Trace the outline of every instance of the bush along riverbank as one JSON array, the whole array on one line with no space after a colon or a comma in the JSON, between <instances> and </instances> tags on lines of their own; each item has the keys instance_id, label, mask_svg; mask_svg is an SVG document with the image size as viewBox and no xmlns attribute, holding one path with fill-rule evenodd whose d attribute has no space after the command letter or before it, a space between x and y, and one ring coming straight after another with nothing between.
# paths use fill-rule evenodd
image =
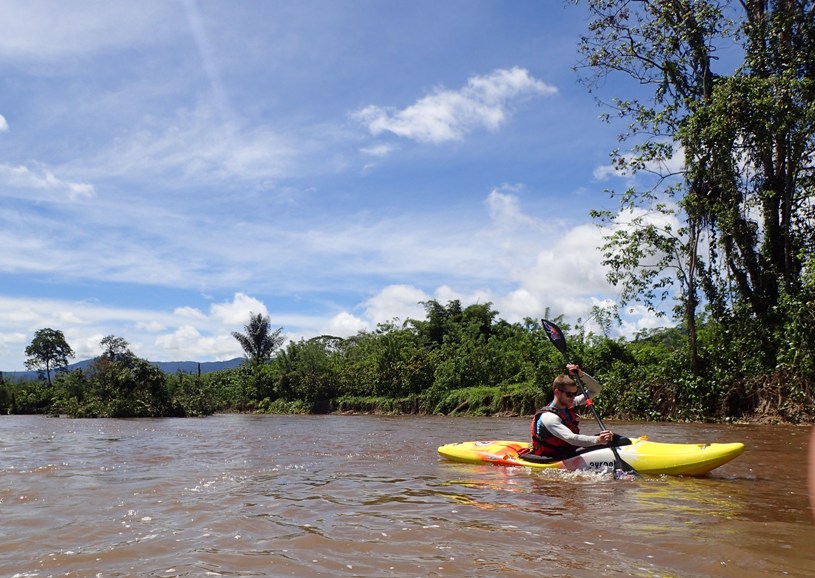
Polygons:
<instances>
[{"instance_id":1,"label":"bush along riverbank","mask_svg":"<svg viewBox=\"0 0 815 578\"><path fill-rule=\"evenodd\" d=\"M500 319L489 303L463 307L455 301L443 306L435 302L426 303L427 319L380 325L375 332L362 332L346 339L329 336L290 342L266 358L249 356L240 367L205 374L165 373L131 353L123 340L109 339L118 346L98 358L88 368L56 373L52 380L0 381L0 413L41 413L82 417L199 416L216 412L421 414L426 415L528 415L551 399L552 380L565 369L562 356L548 340L538 319L511 324ZM643 332L628 340L612 339L587 332L582 325L570 326L555 318L568 337L570 357L605 386L595 405L609 419L664 421L761 421L775 423L810 423L815 415L815 334L810 342L806 328L790 327L784 338L785 346L770 354L760 346L768 339L751 339L746 325L741 332L700 318L697 328L697 355L692 364L683 327Z\"/></svg>"}]
</instances>

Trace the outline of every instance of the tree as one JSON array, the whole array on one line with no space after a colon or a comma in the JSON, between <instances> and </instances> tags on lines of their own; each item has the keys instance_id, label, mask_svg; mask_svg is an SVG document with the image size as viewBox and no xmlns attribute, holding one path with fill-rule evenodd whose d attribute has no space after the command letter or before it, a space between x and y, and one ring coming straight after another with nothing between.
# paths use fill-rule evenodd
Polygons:
<instances>
[{"instance_id":1,"label":"tree","mask_svg":"<svg viewBox=\"0 0 815 578\"><path fill-rule=\"evenodd\" d=\"M308 340L291 341L275 360L280 370L280 378L278 384L278 392L283 400L288 401L300 400L312 412L326 412L328 403L336 394L337 377L330 342L321 337Z\"/></svg>"},{"instance_id":2,"label":"tree","mask_svg":"<svg viewBox=\"0 0 815 578\"><path fill-rule=\"evenodd\" d=\"M245 333L233 332L233 336L240 344L249 360L254 364L261 365L269 362L275 351L281 346L285 339L282 335L282 328L272 331L271 329L269 317L258 314L250 313L250 322L244 326Z\"/></svg>"},{"instance_id":3,"label":"tree","mask_svg":"<svg viewBox=\"0 0 815 578\"><path fill-rule=\"evenodd\" d=\"M77 410L80 415L103 417L159 417L169 415L172 410L166 376L159 368L140 358L130 351L128 342L122 338L108 335L99 342L104 352L94 360L90 374L90 382L84 385L83 400L77 400Z\"/></svg>"},{"instance_id":4,"label":"tree","mask_svg":"<svg viewBox=\"0 0 815 578\"><path fill-rule=\"evenodd\" d=\"M68 364L68 359L76 356L66 341L62 331L45 328L36 331L31 344L24 350L28 358L25 362L26 367L30 369L36 369L40 374L45 376L50 387L52 384L50 371L65 368Z\"/></svg>"},{"instance_id":5,"label":"tree","mask_svg":"<svg viewBox=\"0 0 815 578\"><path fill-rule=\"evenodd\" d=\"M132 361L137 357L130 351L128 341L123 338L112 335L108 335L101 340L100 345L104 348L101 357L110 361L114 361L127 363Z\"/></svg>"},{"instance_id":6,"label":"tree","mask_svg":"<svg viewBox=\"0 0 815 578\"><path fill-rule=\"evenodd\" d=\"M680 291L679 308L688 331L692 362L697 372L695 342L700 290L714 318L728 324L737 304L761 330L768 364L773 365L778 343L773 337L783 322L777 305L784 295L799 295L802 275L815 250L813 177L815 173L815 23L812 0L746 0L739 3L711 0L586 0L592 19L581 45L587 81L592 88L609 73L623 73L645 90L643 98L617 99L612 105L619 117L630 121L622 139L635 142L631 152L614 151L614 165L622 171L657 176L649 186L628 189L621 199L621 214L673 214L680 224L670 229L655 227L653 219L642 219L627 230L617 230L604 249L613 280L631 290L629 296L647 302L653 291L667 288L664 273L673 271ZM678 175L665 168L676 153L682 153L683 167ZM740 52L742 63L731 60Z\"/></svg>"}]
</instances>

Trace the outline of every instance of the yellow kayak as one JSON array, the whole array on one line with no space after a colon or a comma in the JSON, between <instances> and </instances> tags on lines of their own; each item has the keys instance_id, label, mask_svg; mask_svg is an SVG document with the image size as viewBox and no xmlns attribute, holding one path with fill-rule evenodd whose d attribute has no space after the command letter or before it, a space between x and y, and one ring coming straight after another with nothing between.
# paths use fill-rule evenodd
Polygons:
<instances>
[{"instance_id":1,"label":"yellow kayak","mask_svg":"<svg viewBox=\"0 0 815 578\"><path fill-rule=\"evenodd\" d=\"M632 439L622 438L627 445L620 444L616 449L621 459L641 474L654 475L660 474L697 476L705 474L739 456L744 450L744 443L681 444L677 443L661 443L649 441L644 437ZM570 470L612 471L615 466L615 455L607 445L588 448L575 456L559 461L545 461L532 455L525 459L518 452L530 448L530 443L515 441L470 441L443 445L438 448L439 455L452 461L477 464L491 464L505 466L520 466L534 468L552 468Z\"/></svg>"}]
</instances>

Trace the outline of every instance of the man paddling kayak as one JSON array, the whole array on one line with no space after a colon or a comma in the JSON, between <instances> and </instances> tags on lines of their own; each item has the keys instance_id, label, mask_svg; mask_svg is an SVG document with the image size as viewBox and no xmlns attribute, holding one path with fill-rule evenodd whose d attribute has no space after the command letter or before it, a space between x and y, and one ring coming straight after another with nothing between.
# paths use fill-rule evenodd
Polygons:
<instances>
[{"instance_id":1,"label":"man paddling kayak","mask_svg":"<svg viewBox=\"0 0 815 578\"><path fill-rule=\"evenodd\" d=\"M586 382L588 397L578 393L577 383L569 374L559 375L553 382L553 401L535 414L531 424L532 448L529 453L540 456L562 459L573 456L577 448L608 444L614 439L614 435L609 429L595 436L579 434L579 417L575 409L582 405L586 405L590 398L598 394L603 387L594 378L583 372L577 364L568 364L567 368L570 374L576 374Z\"/></svg>"}]
</instances>

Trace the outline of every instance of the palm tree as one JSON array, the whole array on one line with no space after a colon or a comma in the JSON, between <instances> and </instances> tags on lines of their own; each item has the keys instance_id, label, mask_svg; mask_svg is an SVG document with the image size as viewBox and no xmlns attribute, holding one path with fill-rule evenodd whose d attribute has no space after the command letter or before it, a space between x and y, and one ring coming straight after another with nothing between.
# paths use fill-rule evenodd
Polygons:
<instances>
[{"instance_id":1,"label":"palm tree","mask_svg":"<svg viewBox=\"0 0 815 578\"><path fill-rule=\"evenodd\" d=\"M232 332L233 337L239 342L249 360L254 363L261 364L267 363L271 358L273 354L285 341L285 337L281 335L282 328L272 331L270 327L270 321L268 316L250 313L249 323L244 326L246 333Z\"/></svg>"}]
</instances>

